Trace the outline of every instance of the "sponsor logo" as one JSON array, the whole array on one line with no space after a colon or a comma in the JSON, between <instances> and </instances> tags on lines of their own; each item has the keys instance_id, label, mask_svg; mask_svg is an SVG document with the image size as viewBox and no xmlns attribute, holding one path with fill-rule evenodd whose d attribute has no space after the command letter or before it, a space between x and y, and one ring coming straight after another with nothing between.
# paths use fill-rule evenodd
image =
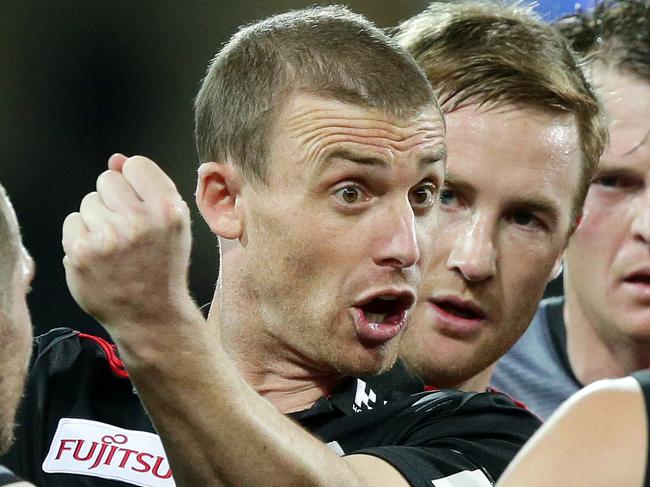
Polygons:
<instances>
[{"instance_id":1,"label":"sponsor logo","mask_svg":"<svg viewBox=\"0 0 650 487\"><path fill-rule=\"evenodd\" d=\"M433 487L492 487L492 482L478 469L471 471L462 471L447 477L440 479L432 480Z\"/></svg>"},{"instance_id":2,"label":"sponsor logo","mask_svg":"<svg viewBox=\"0 0 650 487\"><path fill-rule=\"evenodd\" d=\"M158 436L151 433L124 429L96 421L72 418L62 418L59 423L47 456L42 466L43 471L50 473L62 473L86 475L122 481L144 487L174 487L175 483L161 442Z\"/></svg>"},{"instance_id":3,"label":"sponsor logo","mask_svg":"<svg viewBox=\"0 0 650 487\"><path fill-rule=\"evenodd\" d=\"M360 379L357 379L357 384L353 408L354 412L359 412L363 409L369 410L373 409L373 406L377 399L375 392L370 388L366 391L366 382Z\"/></svg>"}]
</instances>

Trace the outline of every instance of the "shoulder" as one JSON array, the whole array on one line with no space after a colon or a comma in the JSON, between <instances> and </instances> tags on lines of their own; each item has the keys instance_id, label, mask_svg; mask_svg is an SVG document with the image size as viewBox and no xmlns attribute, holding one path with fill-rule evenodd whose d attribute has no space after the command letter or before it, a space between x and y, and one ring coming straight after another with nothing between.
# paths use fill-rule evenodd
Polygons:
<instances>
[{"instance_id":1,"label":"shoulder","mask_svg":"<svg viewBox=\"0 0 650 487\"><path fill-rule=\"evenodd\" d=\"M645 398L639 382L632 377L601 380L587 386L570 398L561 406L553 420L556 424L566 424L578 431L582 435L589 434L593 436L613 430L622 433L636 431L639 424L646 423L645 414Z\"/></svg>"},{"instance_id":2,"label":"shoulder","mask_svg":"<svg viewBox=\"0 0 650 487\"><path fill-rule=\"evenodd\" d=\"M524 335L526 337L538 336L542 335L547 336L549 335L549 328L554 325L559 321L563 322L562 316L564 303L564 299L563 295L558 297L552 297L544 299L539 303L537 310L531 321L530 327Z\"/></svg>"},{"instance_id":3,"label":"shoulder","mask_svg":"<svg viewBox=\"0 0 650 487\"><path fill-rule=\"evenodd\" d=\"M648 448L647 422L643 398L638 384L632 377L621 379L604 380L589 385L571 397L550 417L516 458L505 477L504 487L520 485L523 479L536 479L528 482L529 486L546 485L580 486L639 485L643 477ZM566 468L567 462L571 462L572 467L570 473Z\"/></svg>"},{"instance_id":4,"label":"shoulder","mask_svg":"<svg viewBox=\"0 0 650 487\"><path fill-rule=\"evenodd\" d=\"M0 464L0 485L8 487L32 487L34 485L22 480L15 475L7 468Z\"/></svg>"},{"instance_id":5,"label":"shoulder","mask_svg":"<svg viewBox=\"0 0 650 487\"><path fill-rule=\"evenodd\" d=\"M354 449L351 453L376 456L390 463L415 485L436 485L456 475L459 482L480 477L485 482L496 480L522 446L533 434L541 423L536 417L504 395L496 393L470 393L448 390L439 390L420 393L369 412L368 415L375 415L373 442Z\"/></svg>"},{"instance_id":6,"label":"shoulder","mask_svg":"<svg viewBox=\"0 0 650 487\"><path fill-rule=\"evenodd\" d=\"M79 365L104 368L117 378L127 378L128 375L115 345L100 337L83 333L69 328L56 328L45 334L39 336L34 339L34 348L32 374L39 372L50 374L59 373Z\"/></svg>"}]
</instances>

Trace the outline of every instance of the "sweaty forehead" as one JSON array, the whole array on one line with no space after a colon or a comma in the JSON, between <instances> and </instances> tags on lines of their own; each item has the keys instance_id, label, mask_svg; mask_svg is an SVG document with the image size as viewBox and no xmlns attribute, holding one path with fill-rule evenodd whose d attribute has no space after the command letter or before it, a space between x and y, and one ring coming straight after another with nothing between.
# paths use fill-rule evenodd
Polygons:
<instances>
[{"instance_id":1,"label":"sweaty forehead","mask_svg":"<svg viewBox=\"0 0 650 487\"><path fill-rule=\"evenodd\" d=\"M336 100L305 94L294 94L289 97L280 111L275 124L272 137L291 140L303 146L320 147L335 143L359 144L370 150L397 152L428 151L444 151L444 123L441 113L434 107L426 107L409 118L400 118L377 110L369 109Z\"/></svg>"},{"instance_id":2,"label":"sweaty forehead","mask_svg":"<svg viewBox=\"0 0 650 487\"><path fill-rule=\"evenodd\" d=\"M448 132L447 136L450 155L450 168L457 163L462 163L463 155L487 161L492 159L502 162L512 161L512 166L542 169L554 171L561 168L570 161L580 160L580 147L575 120L569 115L559 115L543 112L535 108L520 107L511 105L488 108L472 105L455 110L447 115ZM461 153L461 160L455 160L455 153Z\"/></svg>"}]
</instances>

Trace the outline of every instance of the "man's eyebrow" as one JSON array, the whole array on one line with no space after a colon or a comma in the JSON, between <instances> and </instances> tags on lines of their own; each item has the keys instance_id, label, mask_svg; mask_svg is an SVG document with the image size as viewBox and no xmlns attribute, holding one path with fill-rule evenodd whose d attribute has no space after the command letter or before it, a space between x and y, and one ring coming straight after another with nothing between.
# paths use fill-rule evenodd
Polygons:
<instances>
[{"instance_id":1,"label":"man's eyebrow","mask_svg":"<svg viewBox=\"0 0 650 487\"><path fill-rule=\"evenodd\" d=\"M461 179L457 178L452 174L448 173L445 178L444 186L453 188L453 189L462 191L471 195L477 192L473 185Z\"/></svg>"},{"instance_id":2,"label":"man's eyebrow","mask_svg":"<svg viewBox=\"0 0 650 487\"><path fill-rule=\"evenodd\" d=\"M324 172L332 163L335 160L344 160L361 165L379 167L388 167L388 162L379 157L375 157L358 153L344 148L337 148L318 161L316 164L316 171L320 173Z\"/></svg>"},{"instance_id":3,"label":"man's eyebrow","mask_svg":"<svg viewBox=\"0 0 650 487\"><path fill-rule=\"evenodd\" d=\"M447 154L447 150L445 145L439 145L429 153L420 159L419 165L422 166L431 164L435 164L441 162L446 165Z\"/></svg>"},{"instance_id":4,"label":"man's eyebrow","mask_svg":"<svg viewBox=\"0 0 650 487\"><path fill-rule=\"evenodd\" d=\"M388 161L380 157L362 154L345 148L337 148L330 153L319 163L319 171L323 171L329 164L333 160L345 160L356 164L368 166L380 167L384 168L390 165ZM421 167L446 161L446 148L442 147L434 150L421 157L417 164Z\"/></svg>"}]
</instances>

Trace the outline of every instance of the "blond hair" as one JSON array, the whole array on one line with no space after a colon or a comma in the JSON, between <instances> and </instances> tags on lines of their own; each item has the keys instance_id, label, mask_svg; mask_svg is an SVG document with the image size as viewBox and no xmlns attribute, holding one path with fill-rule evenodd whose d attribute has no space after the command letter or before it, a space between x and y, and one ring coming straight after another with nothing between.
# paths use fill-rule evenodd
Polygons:
<instances>
[{"instance_id":1,"label":"blond hair","mask_svg":"<svg viewBox=\"0 0 650 487\"><path fill-rule=\"evenodd\" d=\"M449 112L466 104L512 104L532 107L548 112L572 115L576 122L582 156L580 184L574 199L574 216L581 209L593 174L607 141L607 130L601 107L566 41L551 27L542 21L529 5L518 2L489 2L466 1L450 3L434 2L425 11L400 25L395 32L395 39L411 53L424 70L432 84L444 112Z\"/></svg>"}]
</instances>

